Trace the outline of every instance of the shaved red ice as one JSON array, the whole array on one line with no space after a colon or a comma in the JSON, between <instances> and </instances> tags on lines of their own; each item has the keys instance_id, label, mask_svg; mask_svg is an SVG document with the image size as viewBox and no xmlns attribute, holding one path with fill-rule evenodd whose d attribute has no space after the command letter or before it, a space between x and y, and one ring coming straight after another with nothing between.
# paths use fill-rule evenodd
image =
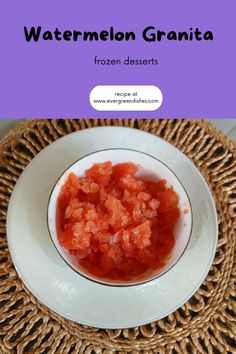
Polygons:
<instances>
[{"instance_id":1,"label":"shaved red ice","mask_svg":"<svg viewBox=\"0 0 236 354\"><path fill-rule=\"evenodd\" d=\"M137 177L138 166L129 162L113 165L108 161L100 164L95 164L85 172L85 177L80 177L71 173L62 187L57 204L57 226L59 243L78 259L78 263L91 274L102 278L114 280L130 280L141 277L149 271L163 267L175 243L173 229L180 215L178 204L178 197L173 188L166 188L166 180L148 181Z\"/></svg>"}]
</instances>

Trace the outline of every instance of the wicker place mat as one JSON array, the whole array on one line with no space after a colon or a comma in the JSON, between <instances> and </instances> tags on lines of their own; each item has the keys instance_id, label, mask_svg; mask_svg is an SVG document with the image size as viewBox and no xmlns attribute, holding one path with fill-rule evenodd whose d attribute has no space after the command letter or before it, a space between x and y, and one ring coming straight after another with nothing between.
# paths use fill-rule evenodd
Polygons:
<instances>
[{"instance_id":1,"label":"wicker place mat","mask_svg":"<svg viewBox=\"0 0 236 354\"><path fill-rule=\"evenodd\" d=\"M121 120L68 120L25 120L0 142L0 353L118 353L135 352L151 353L236 353L235 336L235 290L234 285L236 269L234 262L236 218L236 146L210 124L203 120ZM16 181L31 159L46 146L61 137L74 131L103 125L115 125L126 126L144 130L161 137L177 147L192 160L204 176L211 189L217 208L219 220L219 239L216 255L209 273L201 287L188 302L179 309L165 318L151 324L130 329L116 330L105 330L87 327L74 323L59 316L40 303L21 282L14 268L8 249L5 226L8 202Z\"/></svg>"}]
</instances>

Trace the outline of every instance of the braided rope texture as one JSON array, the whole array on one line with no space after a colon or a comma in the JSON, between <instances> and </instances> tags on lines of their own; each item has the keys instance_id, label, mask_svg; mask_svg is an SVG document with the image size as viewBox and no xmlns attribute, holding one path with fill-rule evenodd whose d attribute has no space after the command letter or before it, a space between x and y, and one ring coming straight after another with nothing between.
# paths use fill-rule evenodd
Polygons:
<instances>
[{"instance_id":1,"label":"braided rope texture","mask_svg":"<svg viewBox=\"0 0 236 354\"><path fill-rule=\"evenodd\" d=\"M165 120L147 119L143 120L129 119L98 120L94 119L67 119L63 120L25 120L0 142L0 353L31 353L35 354L60 353L159 353L181 354L188 353L236 353L235 298L235 279L236 269L234 261L235 249L236 211L236 145L210 124L203 120ZM144 130L161 137L177 147L191 159L204 176L211 189L216 204L219 220L219 239L216 255L209 273L202 285L190 300L179 309L165 318L151 324L130 329L116 330L103 330L80 325L67 320L56 314L37 301L19 278L15 270L9 253L6 236L6 219L8 203L15 184L20 175L29 162L45 147L59 138L74 131L96 126L105 126L108 125L118 125Z\"/></svg>"}]
</instances>

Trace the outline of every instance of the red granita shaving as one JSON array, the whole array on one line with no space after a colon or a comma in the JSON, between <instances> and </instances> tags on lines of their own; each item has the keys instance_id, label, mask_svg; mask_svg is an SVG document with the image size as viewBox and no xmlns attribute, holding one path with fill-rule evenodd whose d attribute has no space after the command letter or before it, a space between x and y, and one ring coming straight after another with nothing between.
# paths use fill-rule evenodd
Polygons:
<instances>
[{"instance_id":1,"label":"red granita shaving","mask_svg":"<svg viewBox=\"0 0 236 354\"><path fill-rule=\"evenodd\" d=\"M173 229L180 215L178 204L178 197L173 188L166 188L166 180L147 181L135 176L138 170L138 166L130 162L122 163L112 166L112 162L108 161L100 164L95 164L89 169L85 171L85 177L80 177L71 173L62 188L57 203L57 227L60 244L77 257L78 263L91 274L105 279L116 280L130 280L138 278L152 270L163 267L175 243Z\"/></svg>"}]
</instances>

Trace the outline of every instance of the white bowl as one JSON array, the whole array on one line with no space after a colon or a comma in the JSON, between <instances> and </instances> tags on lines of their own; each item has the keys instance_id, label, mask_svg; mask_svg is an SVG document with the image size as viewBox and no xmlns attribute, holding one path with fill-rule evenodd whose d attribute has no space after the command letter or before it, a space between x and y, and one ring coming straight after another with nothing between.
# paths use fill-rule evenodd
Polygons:
<instances>
[{"instance_id":1,"label":"white bowl","mask_svg":"<svg viewBox=\"0 0 236 354\"><path fill-rule=\"evenodd\" d=\"M163 275L173 267L182 256L187 247L190 239L192 228L192 210L189 198L182 184L178 178L165 163L150 155L136 150L117 148L113 148L94 152L85 156L74 163L66 169L55 184L49 198L47 214L48 229L53 243L60 255L67 264L79 274L91 280L105 285L116 286L125 286L138 285L152 280ZM121 281L105 280L92 275L79 265L77 259L64 248L60 245L57 234L56 221L56 210L57 200L62 187L70 173L74 172L77 176L83 176L85 170L89 168L95 163L101 163L109 160L114 164L125 162L132 162L141 166L137 174L138 178L139 176L160 179L165 179L167 182L167 186L172 186L179 198L180 217L175 227L174 231L176 243L173 249L163 268L154 271L139 279L131 281Z\"/></svg>"}]
</instances>

